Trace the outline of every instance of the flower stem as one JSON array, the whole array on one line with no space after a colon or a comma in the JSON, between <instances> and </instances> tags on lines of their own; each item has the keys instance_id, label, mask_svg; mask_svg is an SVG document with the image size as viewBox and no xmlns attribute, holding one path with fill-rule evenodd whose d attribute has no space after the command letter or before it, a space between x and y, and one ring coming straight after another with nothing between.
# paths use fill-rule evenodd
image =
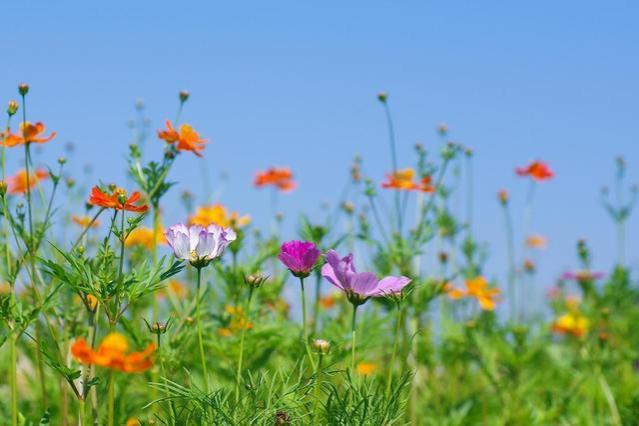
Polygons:
<instances>
[{"instance_id":1,"label":"flower stem","mask_svg":"<svg viewBox=\"0 0 639 426\"><path fill-rule=\"evenodd\" d=\"M9 338L10 342L10 375L11 397L11 411L12 425L17 426L18 422L18 408L17 385L17 358L16 337L12 336Z\"/></svg>"},{"instance_id":2,"label":"flower stem","mask_svg":"<svg viewBox=\"0 0 639 426\"><path fill-rule=\"evenodd\" d=\"M109 374L108 385L108 409L107 426L114 426L114 379L113 370L110 370Z\"/></svg>"},{"instance_id":3,"label":"flower stem","mask_svg":"<svg viewBox=\"0 0 639 426\"><path fill-rule=\"evenodd\" d=\"M400 305L398 302L397 307L397 313L395 334L394 335L392 352L388 369L387 384L386 391L386 395L387 401L390 397L392 382L392 375L396 354L398 342L398 337L400 333L400 329L402 317L402 310Z\"/></svg>"},{"instance_id":4,"label":"flower stem","mask_svg":"<svg viewBox=\"0 0 639 426\"><path fill-rule=\"evenodd\" d=\"M210 393L209 384L208 372L205 359L205 355L203 346L202 331L202 324L200 314L200 302L201 296L200 292L201 284L201 269L199 266L197 269L197 284L196 307L196 315L198 338L198 342L201 361L204 379L206 393Z\"/></svg>"},{"instance_id":5,"label":"flower stem","mask_svg":"<svg viewBox=\"0 0 639 426\"><path fill-rule=\"evenodd\" d=\"M319 391L322 360L323 360L323 354L320 352L318 355L318 360L317 367L315 371L314 397L313 418L313 422L315 425L318 424L318 414L317 410L319 399Z\"/></svg>"},{"instance_id":6,"label":"flower stem","mask_svg":"<svg viewBox=\"0 0 639 426\"><path fill-rule=\"evenodd\" d=\"M304 345L310 362L313 369L315 369L315 363L312 356L310 349L308 340L306 314L305 292L304 289L304 278L300 276L301 292L302 316L302 324Z\"/></svg>"},{"instance_id":7,"label":"flower stem","mask_svg":"<svg viewBox=\"0 0 639 426\"><path fill-rule=\"evenodd\" d=\"M246 323L242 327L240 342L240 347L237 370L235 388L235 399L236 403L239 403L239 397L241 377L243 359L243 355L245 336L247 326L250 320L250 314L251 304L254 288L255 287L250 286L249 293L246 310Z\"/></svg>"},{"instance_id":8,"label":"flower stem","mask_svg":"<svg viewBox=\"0 0 639 426\"><path fill-rule=\"evenodd\" d=\"M353 307L352 321L351 323L352 339L351 346L352 344L351 353L351 373L354 373L355 369L356 347L356 321L357 305L354 304Z\"/></svg>"}]
</instances>

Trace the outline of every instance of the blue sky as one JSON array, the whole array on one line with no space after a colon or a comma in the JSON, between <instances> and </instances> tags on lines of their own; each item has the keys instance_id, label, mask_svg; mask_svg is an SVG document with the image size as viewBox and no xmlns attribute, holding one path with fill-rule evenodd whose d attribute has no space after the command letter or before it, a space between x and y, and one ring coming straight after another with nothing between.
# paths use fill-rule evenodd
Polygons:
<instances>
[{"instance_id":1,"label":"blue sky","mask_svg":"<svg viewBox=\"0 0 639 426\"><path fill-rule=\"evenodd\" d=\"M215 194L231 208L252 214L257 224L268 224L269 196L250 187L254 171L273 165L291 165L299 182L299 190L281 199L281 208L289 213L288 231L291 235L298 211L317 212L320 201L337 198L353 155L364 154L367 174L380 180L389 168L384 114L374 95L380 90L388 91L397 129L400 165L412 165L414 142L419 141L432 150L439 142L435 130L438 122L447 122L451 138L475 149L475 222L479 238L490 243L489 275L499 276L503 269L504 247L501 214L494 195L503 186L512 192L515 219L519 221L526 185L514 177L513 168L538 158L548 161L558 176L537 191L533 231L549 237L549 247L540 258L540 286L548 284L562 270L574 264L574 240L585 236L594 250L596 266L606 269L615 257L614 229L599 204L599 189L612 181L614 158L622 153L628 161L630 182L638 182L639 106L638 3L629 1L564 1L508 2L504 1L228 2L98 2L34 1L5 3L2 48L5 64L0 70L0 101L16 98L16 83L30 82L29 116L58 131L57 142L45 146L43 158L56 158L70 140L78 147L70 168L78 174L85 163L92 163L95 178L124 182L124 155L131 138L126 122L134 116L134 100L144 98L153 130L175 114L177 91L188 88L192 95L182 117L210 139L205 158L215 186L221 171L229 172L229 181ZM200 166L194 156L182 156L172 177L197 193L201 188ZM637 216L630 218L628 259L637 264ZM181 210L166 205L168 219L179 219Z\"/></svg>"}]
</instances>

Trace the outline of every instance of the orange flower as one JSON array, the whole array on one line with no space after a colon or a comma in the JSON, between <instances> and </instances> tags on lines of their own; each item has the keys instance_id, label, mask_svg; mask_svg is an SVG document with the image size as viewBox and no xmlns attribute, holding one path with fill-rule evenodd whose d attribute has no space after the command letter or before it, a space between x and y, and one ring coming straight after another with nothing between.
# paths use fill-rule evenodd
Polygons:
<instances>
[{"instance_id":1,"label":"orange flower","mask_svg":"<svg viewBox=\"0 0 639 426\"><path fill-rule=\"evenodd\" d=\"M378 366L376 364L368 362L360 362L359 364L358 362L356 369L358 374L363 376L367 376L372 374L376 371Z\"/></svg>"},{"instance_id":2,"label":"orange flower","mask_svg":"<svg viewBox=\"0 0 639 426\"><path fill-rule=\"evenodd\" d=\"M491 288L488 286L488 282L482 275L465 281L465 289L457 289L448 283L445 287L445 290L450 298L455 300L464 297L471 297L476 299L482 309L491 311L495 309L501 291L496 288Z\"/></svg>"},{"instance_id":3,"label":"orange flower","mask_svg":"<svg viewBox=\"0 0 639 426\"><path fill-rule=\"evenodd\" d=\"M110 195L104 192L98 187L94 186L92 189L90 198L88 202L93 205L105 208L111 208L117 210L123 210L135 212L145 212L148 210L148 206L144 205L134 205L139 200L141 196L139 192L133 192L129 198L127 198L127 194L125 190L121 188L118 188Z\"/></svg>"},{"instance_id":4,"label":"orange flower","mask_svg":"<svg viewBox=\"0 0 639 426\"><path fill-rule=\"evenodd\" d=\"M27 174L25 169L21 169L23 170L18 171L15 175L8 178L8 194L23 194L27 192ZM37 186L41 180L45 179L49 177L49 173L42 169L38 169L34 172L29 175L28 189L30 190Z\"/></svg>"},{"instance_id":5,"label":"orange flower","mask_svg":"<svg viewBox=\"0 0 639 426\"><path fill-rule=\"evenodd\" d=\"M188 124L181 124L179 132L173 128L171 123L168 119L166 122L166 130L158 130L158 137L170 144L173 144L177 142L176 147L177 151L190 151L199 157L203 157L201 153L204 149L204 146L208 141L204 139L200 138L199 134Z\"/></svg>"},{"instance_id":6,"label":"orange flower","mask_svg":"<svg viewBox=\"0 0 639 426\"><path fill-rule=\"evenodd\" d=\"M270 185L275 186L282 191L287 192L291 191L296 187L296 183L293 180L293 174L289 168L284 168L272 167L265 171L257 173L257 174L254 180L254 185L259 188Z\"/></svg>"},{"instance_id":7,"label":"orange flower","mask_svg":"<svg viewBox=\"0 0 639 426\"><path fill-rule=\"evenodd\" d=\"M155 350L155 345L149 344L144 351L127 353L128 349L128 343L123 335L114 332L107 335L103 340L97 350L93 350L86 342L83 338L76 339L71 348L72 355L80 362L84 364L90 364L125 372L142 372L147 370L153 365L152 356Z\"/></svg>"},{"instance_id":8,"label":"orange flower","mask_svg":"<svg viewBox=\"0 0 639 426\"><path fill-rule=\"evenodd\" d=\"M227 305L225 308L225 313L229 318L225 327L218 328L218 335L225 337L231 336L231 335L240 330L245 329L249 330L253 328L253 324L247 321L245 313L242 307L235 307L231 305Z\"/></svg>"},{"instance_id":9,"label":"orange flower","mask_svg":"<svg viewBox=\"0 0 639 426\"><path fill-rule=\"evenodd\" d=\"M154 233L152 228L146 227L138 227L131 232L128 236L125 241L125 246L128 247L138 245L146 248L150 250L153 248L154 238ZM156 245L162 245L166 244L166 239L162 230L159 226L155 235L155 239Z\"/></svg>"},{"instance_id":10,"label":"orange flower","mask_svg":"<svg viewBox=\"0 0 639 426\"><path fill-rule=\"evenodd\" d=\"M341 296L345 293L339 292L331 292L331 293L322 297L321 297L319 302L322 307L323 308L328 310L329 309L333 308L336 304L343 297Z\"/></svg>"},{"instance_id":11,"label":"orange flower","mask_svg":"<svg viewBox=\"0 0 639 426\"><path fill-rule=\"evenodd\" d=\"M251 218L247 215L240 217L237 212L231 212L230 214L224 206L220 204L216 204L209 206L205 206L199 207L194 215L189 218L189 225L196 225L207 226L211 224L215 224L222 227L230 227L234 229L240 228L250 223Z\"/></svg>"},{"instance_id":12,"label":"orange flower","mask_svg":"<svg viewBox=\"0 0 639 426\"><path fill-rule=\"evenodd\" d=\"M526 245L529 247L538 249L542 249L546 248L547 244L547 240L545 237L538 235L531 235L526 238Z\"/></svg>"},{"instance_id":13,"label":"orange flower","mask_svg":"<svg viewBox=\"0 0 639 426\"><path fill-rule=\"evenodd\" d=\"M100 223L97 219L91 223L91 222L93 218L89 216L86 215L82 216L72 215L71 218L72 221L83 228L86 228L90 226L91 228L95 228L99 227Z\"/></svg>"},{"instance_id":14,"label":"orange flower","mask_svg":"<svg viewBox=\"0 0 639 426\"><path fill-rule=\"evenodd\" d=\"M382 188L389 189L393 189L405 191L412 191L417 190L423 192L432 193L435 189L432 183L432 178L428 175L423 177L418 184L414 180L416 172L411 168L404 168L387 175L387 180L381 184Z\"/></svg>"},{"instance_id":15,"label":"orange flower","mask_svg":"<svg viewBox=\"0 0 639 426\"><path fill-rule=\"evenodd\" d=\"M526 167L520 167L515 170L517 175L522 176L527 176L539 182L551 179L554 175L554 174L546 163L539 161L535 161Z\"/></svg>"},{"instance_id":16,"label":"orange flower","mask_svg":"<svg viewBox=\"0 0 639 426\"><path fill-rule=\"evenodd\" d=\"M39 136L44 132L45 128L44 124L40 122L33 124L27 122L25 123L21 123L20 128L20 134L13 134L9 132L4 140L4 145L7 147L12 147L25 144L26 143L36 143L40 144L45 143L51 140L56 136L56 132L52 132L48 137Z\"/></svg>"}]
</instances>

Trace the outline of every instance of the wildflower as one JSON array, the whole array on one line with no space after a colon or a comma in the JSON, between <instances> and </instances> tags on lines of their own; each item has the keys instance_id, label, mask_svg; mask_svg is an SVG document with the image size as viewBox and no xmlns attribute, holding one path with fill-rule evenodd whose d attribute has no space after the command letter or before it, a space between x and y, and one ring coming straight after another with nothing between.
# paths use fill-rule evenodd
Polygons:
<instances>
[{"instance_id":1,"label":"wildflower","mask_svg":"<svg viewBox=\"0 0 639 426\"><path fill-rule=\"evenodd\" d=\"M239 229L249 224L251 219L249 215L241 216L236 212L229 213L223 205L219 204L212 204L214 205L198 207L194 215L189 218L189 225L196 225L207 226L211 224L215 224L222 227L230 227L234 229Z\"/></svg>"},{"instance_id":2,"label":"wildflower","mask_svg":"<svg viewBox=\"0 0 639 426\"><path fill-rule=\"evenodd\" d=\"M535 263L531 260L529 259L525 259L523 263L523 268L524 272L531 274L535 272L536 268L536 267Z\"/></svg>"},{"instance_id":3,"label":"wildflower","mask_svg":"<svg viewBox=\"0 0 639 426\"><path fill-rule=\"evenodd\" d=\"M328 310L334 307L341 297L342 293L336 292L332 292L329 294L321 297L319 302L321 307Z\"/></svg>"},{"instance_id":4,"label":"wildflower","mask_svg":"<svg viewBox=\"0 0 639 426\"><path fill-rule=\"evenodd\" d=\"M40 144L48 142L56 136L56 132L52 132L49 136L40 136L45 130L45 125L40 122L33 124L26 122L20 124L20 130L19 134L8 133L4 139L4 146L9 147L13 147L30 143L35 143Z\"/></svg>"},{"instance_id":5,"label":"wildflower","mask_svg":"<svg viewBox=\"0 0 639 426\"><path fill-rule=\"evenodd\" d=\"M121 188L117 188L112 194L108 194L102 191L98 186L93 186L90 197L88 201L89 204L105 208L111 208L117 210L122 210L141 213L148 210L148 205L135 205L141 197L141 195L138 191L134 192L127 199L127 192Z\"/></svg>"},{"instance_id":6,"label":"wildflower","mask_svg":"<svg viewBox=\"0 0 639 426\"><path fill-rule=\"evenodd\" d=\"M304 278L309 275L316 263L321 253L315 244L311 242L294 240L282 244L278 258L290 271L295 276L299 278Z\"/></svg>"},{"instance_id":7,"label":"wildflower","mask_svg":"<svg viewBox=\"0 0 639 426\"><path fill-rule=\"evenodd\" d=\"M554 177L554 174L546 163L539 161L534 161L526 167L520 167L515 170L516 174L520 176L525 176L529 177L534 180L539 182L543 181L548 180Z\"/></svg>"},{"instance_id":8,"label":"wildflower","mask_svg":"<svg viewBox=\"0 0 639 426\"><path fill-rule=\"evenodd\" d=\"M546 248L547 244L547 240L545 237L538 235L531 235L526 238L526 245L531 248L539 249L543 249Z\"/></svg>"},{"instance_id":9,"label":"wildflower","mask_svg":"<svg viewBox=\"0 0 639 426\"><path fill-rule=\"evenodd\" d=\"M381 297L390 296L401 293L404 287L410 283L410 279L403 276L398 277L392 276L385 277L380 280L372 272L356 272L353 262L353 255L350 254L345 257L340 259L339 255L334 250L330 250L326 255L327 262L322 268L321 275L334 285L345 292L350 302L354 305L360 305L364 303L371 297Z\"/></svg>"},{"instance_id":10,"label":"wildflower","mask_svg":"<svg viewBox=\"0 0 639 426\"><path fill-rule=\"evenodd\" d=\"M509 195L507 191L503 189L498 192L498 198L500 202L502 205L506 205L507 204L509 199Z\"/></svg>"},{"instance_id":11,"label":"wildflower","mask_svg":"<svg viewBox=\"0 0 639 426\"><path fill-rule=\"evenodd\" d=\"M91 217L86 215L82 216L72 215L71 218L72 222L78 225L83 228L91 227L92 228L98 228L100 224L99 220L93 220L93 223Z\"/></svg>"},{"instance_id":12,"label":"wildflower","mask_svg":"<svg viewBox=\"0 0 639 426\"><path fill-rule=\"evenodd\" d=\"M387 174L387 181L381 184L382 188L389 189L405 190L409 191L418 189L418 185L414 182L415 172L412 168L404 168L406 169L397 170L391 174Z\"/></svg>"},{"instance_id":13,"label":"wildflower","mask_svg":"<svg viewBox=\"0 0 639 426\"><path fill-rule=\"evenodd\" d=\"M181 282L177 280L171 280L168 284L168 289L174 294L179 297L184 297L188 294L188 289L186 285L185 285Z\"/></svg>"},{"instance_id":14,"label":"wildflower","mask_svg":"<svg viewBox=\"0 0 639 426\"><path fill-rule=\"evenodd\" d=\"M203 227L199 225L193 225L189 227L183 224L177 224L168 228L165 234L168 244L173 250L176 258L189 261L194 266L199 268L208 265L208 263L222 254L224 250L230 243L236 239L236 234L231 228L223 228L214 224L207 227Z\"/></svg>"},{"instance_id":15,"label":"wildflower","mask_svg":"<svg viewBox=\"0 0 639 426\"><path fill-rule=\"evenodd\" d=\"M561 275L561 279L563 280L576 281L578 282L593 281L601 279L606 275L602 272L597 272L586 270L578 270L576 271L568 271Z\"/></svg>"},{"instance_id":16,"label":"wildflower","mask_svg":"<svg viewBox=\"0 0 639 426\"><path fill-rule=\"evenodd\" d=\"M75 359L84 364L90 364L125 372L142 372L147 370L153 365L152 356L155 350L155 345L149 344L142 352L133 352L127 353L128 349L128 343L123 335L114 332L107 335L96 350L92 349L83 338L76 339L71 348L71 352Z\"/></svg>"},{"instance_id":17,"label":"wildflower","mask_svg":"<svg viewBox=\"0 0 639 426\"><path fill-rule=\"evenodd\" d=\"M166 244L166 239L163 233L164 231L160 227L155 233L152 228L144 227L138 227L131 232L127 237L125 241L125 246L129 247L132 246L140 246L144 247L148 249L152 249L154 244L154 236L155 238L155 245L161 245Z\"/></svg>"},{"instance_id":18,"label":"wildflower","mask_svg":"<svg viewBox=\"0 0 639 426\"><path fill-rule=\"evenodd\" d=\"M27 187L27 173L25 169L22 169L12 176L8 178L8 183L7 192L14 195L19 194L23 194L39 185L40 181L49 177L49 173L42 169L38 169L29 174Z\"/></svg>"},{"instance_id":19,"label":"wildflower","mask_svg":"<svg viewBox=\"0 0 639 426\"><path fill-rule=\"evenodd\" d=\"M330 350L330 343L327 341L323 339L315 339L313 342L313 346L315 350L319 353L323 355L328 354Z\"/></svg>"},{"instance_id":20,"label":"wildflower","mask_svg":"<svg viewBox=\"0 0 639 426\"><path fill-rule=\"evenodd\" d=\"M435 187L432 183L432 177L429 175L427 175L422 178L418 188L419 191L427 193L432 193L435 191Z\"/></svg>"},{"instance_id":21,"label":"wildflower","mask_svg":"<svg viewBox=\"0 0 639 426\"><path fill-rule=\"evenodd\" d=\"M560 316L552 323L552 331L559 334L568 334L577 337L583 337L589 329L589 322L587 318L578 312L570 312L572 313L567 313Z\"/></svg>"},{"instance_id":22,"label":"wildflower","mask_svg":"<svg viewBox=\"0 0 639 426\"><path fill-rule=\"evenodd\" d=\"M85 299L85 301L87 308L93 312L95 312L96 308L97 308L98 300L94 295L90 294L86 294Z\"/></svg>"},{"instance_id":23,"label":"wildflower","mask_svg":"<svg viewBox=\"0 0 639 426\"><path fill-rule=\"evenodd\" d=\"M464 297L470 297L476 299L482 309L491 311L495 309L498 298L501 292L498 288L490 288L486 279L483 276L479 276L465 281L465 289L459 289L452 286L452 284L446 284L445 290L450 298L455 300Z\"/></svg>"},{"instance_id":24,"label":"wildflower","mask_svg":"<svg viewBox=\"0 0 639 426\"><path fill-rule=\"evenodd\" d=\"M134 417L132 417L127 420L125 425L128 426L141 426L141 425L140 421L136 418Z\"/></svg>"},{"instance_id":25,"label":"wildflower","mask_svg":"<svg viewBox=\"0 0 639 426\"><path fill-rule=\"evenodd\" d=\"M257 173L257 174L254 180L254 185L258 188L264 187L270 185L274 186L284 192L288 192L292 190L297 186L293 179L293 174L289 168L272 167L265 171Z\"/></svg>"},{"instance_id":26,"label":"wildflower","mask_svg":"<svg viewBox=\"0 0 639 426\"><path fill-rule=\"evenodd\" d=\"M377 369L378 367L376 364L368 362L361 362L357 364L357 372L359 375L366 376L373 374Z\"/></svg>"},{"instance_id":27,"label":"wildflower","mask_svg":"<svg viewBox=\"0 0 639 426\"><path fill-rule=\"evenodd\" d=\"M202 157L201 153L204 149L204 146L208 141L199 137L199 133L195 131L191 125L187 124L181 124L179 131L175 130L172 126L171 122L167 119L166 124L166 130L158 130L158 137L170 144L175 144L175 148L179 151L192 151L197 157Z\"/></svg>"},{"instance_id":28,"label":"wildflower","mask_svg":"<svg viewBox=\"0 0 639 426\"><path fill-rule=\"evenodd\" d=\"M224 311L228 319L225 327L222 327L217 330L218 334L223 337L228 337L235 333L244 329L249 330L253 328L252 322L247 321L246 314L241 306L236 307L231 305L227 305Z\"/></svg>"}]
</instances>

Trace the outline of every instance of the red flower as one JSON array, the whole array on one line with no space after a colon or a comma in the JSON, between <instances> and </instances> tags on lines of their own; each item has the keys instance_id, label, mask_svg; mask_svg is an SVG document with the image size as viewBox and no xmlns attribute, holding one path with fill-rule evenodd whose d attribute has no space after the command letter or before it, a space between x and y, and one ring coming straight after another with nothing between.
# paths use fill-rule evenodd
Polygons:
<instances>
[{"instance_id":1,"label":"red flower","mask_svg":"<svg viewBox=\"0 0 639 426\"><path fill-rule=\"evenodd\" d=\"M296 185L293 179L293 174L289 168L281 168L273 167L263 172L259 172L254 179L254 185L259 188L269 185L273 185L284 192L288 192L294 189Z\"/></svg>"},{"instance_id":2,"label":"red flower","mask_svg":"<svg viewBox=\"0 0 639 426\"><path fill-rule=\"evenodd\" d=\"M148 211L148 205L134 205L141 197L139 192L133 192L130 197L127 198L127 194L125 190L121 188L118 188L111 194L104 193L99 187L95 186L92 189L90 198L88 202L93 205L105 208L111 208L117 210L123 210L140 213Z\"/></svg>"},{"instance_id":3,"label":"red flower","mask_svg":"<svg viewBox=\"0 0 639 426\"><path fill-rule=\"evenodd\" d=\"M554 177L554 173L550 169L547 163L539 161L535 161L526 167L520 167L515 170L517 175L522 176L527 176L539 182L543 181L548 180Z\"/></svg>"}]
</instances>

